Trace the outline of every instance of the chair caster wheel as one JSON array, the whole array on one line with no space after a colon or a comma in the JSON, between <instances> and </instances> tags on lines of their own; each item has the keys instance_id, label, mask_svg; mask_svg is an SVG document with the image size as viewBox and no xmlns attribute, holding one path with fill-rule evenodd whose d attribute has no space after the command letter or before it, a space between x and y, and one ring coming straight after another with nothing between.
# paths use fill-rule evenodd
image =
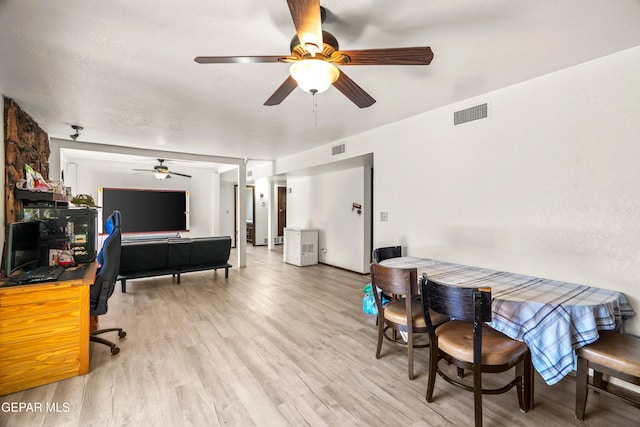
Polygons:
<instances>
[{"instance_id":1,"label":"chair caster wheel","mask_svg":"<svg viewBox=\"0 0 640 427\"><path fill-rule=\"evenodd\" d=\"M114 355L118 354L120 351L119 347L118 347L114 345L115 346L111 347L111 354Z\"/></svg>"},{"instance_id":2,"label":"chair caster wheel","mask_svg":"<svg viewBox=\"0 0 640 427\"><path fill-rule=\"evenodd\" d=\"M120 331L118 334L119 338L124 338L126 336L126 332L124 331Z\"/></svg>"}]
</instances>

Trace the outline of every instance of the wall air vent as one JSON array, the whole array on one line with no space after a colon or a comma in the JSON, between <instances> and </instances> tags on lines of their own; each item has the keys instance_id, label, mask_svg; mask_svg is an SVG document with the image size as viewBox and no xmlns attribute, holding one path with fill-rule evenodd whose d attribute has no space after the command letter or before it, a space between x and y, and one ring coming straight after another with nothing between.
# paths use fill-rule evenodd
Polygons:
<instances>
[{"instance_id":1,"label":"wall air vent","mask_svg":"<svg viewBox=\"0 0 640 427\"><path fill-rule=\"evenodd\" d=\"M247 176L250 177L254 174L253 173L250 169L248 172L247 170Z\"/></svg>"},{"instance_id":2,"label":"wall air vent","mask_svg":"<svg viewBox=\"0 0 640 427\"><path fill-rule=\"evenodd\" d=\"M488 102L480 105L475 106L462 110L454 112L454 125L457 125L480 119L487 118L488 116Z\"/></svg>"},{"instance_id":3,"label":"wall air vent","mask_svg":"<svg viewBox=\"0 0 640 427\"><path fill-rule=\"evenodd\" d=\"M332 154L333 156L345 153L346 151L346 144L342 143L344 144L337 145L332 147Z\"/></svg>"}]
</instances>

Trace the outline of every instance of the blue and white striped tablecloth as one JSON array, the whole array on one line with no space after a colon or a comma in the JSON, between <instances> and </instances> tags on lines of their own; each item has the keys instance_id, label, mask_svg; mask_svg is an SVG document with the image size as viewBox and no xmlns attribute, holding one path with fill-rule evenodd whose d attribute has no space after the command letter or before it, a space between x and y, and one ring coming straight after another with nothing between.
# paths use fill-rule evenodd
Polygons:
<instances>
[{"instance_id":1,"label":"blue and white striped tablecloth","mask_svg":"<svg viewBox=\"0 0 640 427\"><path fill-rule=\"evenodd\" d=\"M416 268L419 276L425 273L429 278L445 284L474 287L491 287L493 300L492 307L492 320L490 326L512 338L525 342L531 350L533 365L549 386L555 384L574 369L574 350L598 340L598 330L613 330L620 326L623 320L636 315L625 295L621 292L523 275L415 257L399 257L385 260L380 263L389 267Z\"/></svg>"}]
</instances>

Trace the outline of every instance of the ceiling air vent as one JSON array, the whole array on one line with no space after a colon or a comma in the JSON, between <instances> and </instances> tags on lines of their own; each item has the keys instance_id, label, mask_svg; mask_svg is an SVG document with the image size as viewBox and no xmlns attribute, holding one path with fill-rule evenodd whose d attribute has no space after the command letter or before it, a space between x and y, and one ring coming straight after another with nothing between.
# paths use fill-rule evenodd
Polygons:
<instances>
[{"instance_id":1,"label":"ceiling air vent","mask_svg":"<svg viewBox=\"0 0 640 427\"><path fill-rule=\"evenodd\" d=\"M337 145L332 147L332 155L337 155L342 154L346 152L346 147L344 143L343 144Z\"/></svg>"},{"instance_id":2,"label":"ceiling air vent","mask_svg":"<svg viewBox=\"0 0 640 427\"><path fill-rule=\"evenodd\" d=\"M454 113L454 125L457 125L480 119L487 118L488 116L488 103L483 104L479 105L455 112Z\"/></svg>"}]
</instances>

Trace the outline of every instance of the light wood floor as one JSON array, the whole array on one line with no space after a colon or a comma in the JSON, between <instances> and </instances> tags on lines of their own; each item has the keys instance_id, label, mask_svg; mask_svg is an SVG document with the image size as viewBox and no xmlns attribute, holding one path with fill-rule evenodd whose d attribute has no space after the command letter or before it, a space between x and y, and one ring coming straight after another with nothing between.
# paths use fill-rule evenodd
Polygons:
<instances>
[{"instance_id":1,"label":"light wood floor","mask_svg":"<svg viewBox=\"0 0 640 427\"><path fill-rule=\"evenodd\" d=\"M128 336L120 341L121 353L111 357L108 348L92 342L90 374L2 397L0 402L58 404L59 412L34 412L10 413L5 403L0 412L0 426L306 426L472 426L472 395L437 378L434 403L425 402L428 348L420 350L416 357L416 380L407 379L405 349L384 342L382 359L375 360L376 329L374 317L362 313L362 289L369 277L326 266L297 267L282 263L282 249L270 252L262 247L248 249L248 268L231 270L227 281L221 271L184 274L180 286L169 276L128 282L128 294L122 294L118 287L109 302L109 312L101 318L101 327L119 325L126 329ZM527 413L519 412L515 390L503 395L484 397L484 426L638 426L640 410L590 392L585 423L574 420L574 380L570 376L551 388L536 377L535 408Z\"/></svg>"}]
</instances>

